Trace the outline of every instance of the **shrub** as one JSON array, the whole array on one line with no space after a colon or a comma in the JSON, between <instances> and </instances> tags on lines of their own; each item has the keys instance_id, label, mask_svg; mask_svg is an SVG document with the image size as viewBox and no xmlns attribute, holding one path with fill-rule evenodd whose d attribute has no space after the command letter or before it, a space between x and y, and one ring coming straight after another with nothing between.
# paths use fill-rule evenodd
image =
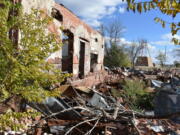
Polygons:
<instances>
[{"instance_id":1,"label":"shrub","mask_svg":"<svg viewBox=\"0 0 180 135\"><path fill-rule=\"evenodd\" d=\"M14 131L19 131L23 130L22 131L30 129L31 128L27 126L30 126L27 124L31 124L30 121L33 121L31 120L36 118L36 117L41 115L41 113L34 111L30 111L32 112L8 112L5 114L0 114L0 131L10 130L10 129ZM30 122L28 123L23 123L26 122L28 121Z\"/></svg>"},{"instance_id":2,"label":"shrub","mask_svg":"<svg viewBox=\"0 0 180 135\"><path fill-rule=\"evenodd\" d=\"M123 83L123 88L124 92L123 95L125 99L126 103L128 103L128 104L131 109L138 110L146 109L151 110L153 107L153 102L152 104L153 99L153 95L150 95L152 94L146 92L145 89L145 83L143 81L137 80L125 80L124 85Z\"/></svg>"},{"instance_id":3,"label":"shrub","mask_svg":"<svg viewBox=\"0 0 180 135\"><path fill-rule=\"evenodd\" d=\"M110 67L110 68L113 67L129 67L131 66L129 57L128 56L125 52L123 48L123 47L118 46L114 44L110 47L112 48L109 48L109 52L108 55L105 55L104 62L105 66Z\"/></svg>"},{"instance_id":4,"label":"shrub","mask_svg":"<svg viewBox=\"0 0 180 135\"><path fill-rule=\"evenodd\" d=\"M11 0L1 0L1 4L5 6L0 7L0 66L0 103L4 103L8 99L12 98L16 96L24 99L28 101L39 102L43 101L46 97L55 96L59 96L60 91L54 88L54 84L58 84L63 81L65 77L70 76L67 74L63 74L53 65L46 62L46 60L51 53L58 51L61 47L62 43L58 40L58 36L56 34L48 32L47 31L48 26L52 23L52 18L48 17L49 16L43 17L41 16L46 14L42 11L34 10L33 9L31 14L22 14L22 7L18 4L13 4ZM13 118L17 115L22 116L21 113L16 112L12 114L2 114L0 117L0 129L3 129L3 127L8 127L16 126L12 129L18 129L19 125L15 126L14 122L13 124L11 118ZM13 31L19 31L21 36L19 39L19 42L16 41L18 37L14 37ZM19 14L17 16L9 13L13 10Z\"/></svg>"}]
</instances>

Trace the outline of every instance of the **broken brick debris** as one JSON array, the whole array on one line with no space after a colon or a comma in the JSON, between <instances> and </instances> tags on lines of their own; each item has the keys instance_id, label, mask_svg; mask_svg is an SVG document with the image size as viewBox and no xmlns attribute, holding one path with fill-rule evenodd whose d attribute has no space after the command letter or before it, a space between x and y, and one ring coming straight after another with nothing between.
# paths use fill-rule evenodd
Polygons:
<instances>
[{"instance_id":1,"label":"broken brick debris","mask_svg":"<svg viewBox=\"0 0 180 135\"><path fill-rule=\"evenodd\" d=\"M164 107L155 106L155 112L148 112L140 113L130 109L128 106L125 106L125 100L112 96L111 91L112 88L121 88L120 81L114 81L118 78L125 79L129 78L133 79L136 78L140 78L145 80L150 79L149 88L153 89L154 93L164 92L163 88L170 92L174 91L174 94L178 94L179 86L180 74L174 73L167 81L167 76L165 76L164 71L136 71L130 69L126 71L120 68L115 68L118 70L112 69L108 69L106 75L112 79L103 80L105 81L93 87L77 86L66 85L59 88L62 92L61 96L57 98L52 98L46 99L42 106L41 104L34 103L34 106L30 105L35 109L41 111L43 115L40 121L42 120L46 121L43 126L41 123L41 129L38 134L44 134L42 133L53 134L62 134L66 135L71 134L76 134L80 135L89 134L99 134L120 135L118 134L127 135L178 135L180 131L180 124L174 119L179 118L179 109L175 114L171 108L168 108L170 113L166 113L167 108L166 107L169 103L164 102ZM152 79L146 77L148 75L155 75L160 80L151 80ZM157 114L156 109L164 110L164 114ZM160 103L161 96L155 101ZM179 104L176 104L176 109L179 108ZM38 122L34 128L39 127ZM170 99L174 100L174 96ZM171 105L172 108L175 106ZM167 89L167 84L169 89ZM161 82L165 80L165 82Z\"/></svg>"},{"instance_id":2,"label":"broken brick debris","mask_svg":"<svg viewBox=\"0 0 180 135\"><path fill-rule=\"evenodd\" d=\"M42 116L36 120L30 120L31 128L25 132L36 134L38 135L46 133L47 134L64 134L62 135L75 134L81 135L88 134L92 134L120 135L118 134L127 135L170 135L178 135L180 131L180 124L178 124L179 114L179 98L177 98L179 95L179 86L180 76L179 72L175 72L158 70L146 71L120 68L116 68L110 69L106 68L105 75L102 74L104 79L95 84L91 87L94 84L86 85L86 78L78 80L74 80L75 83L68 81L66 85L62 85L58 88L61 92L61 96L56 98L54 97L50 97L45 100L41 103L27 103L30 107L42 113ZM142 112L140 113L133 110L128 107L125 102L127 101L122 98L114 97L111 92L112 88L122 89L121 81L125 79L136 79L138 78L144 80L147 84L148 88L148 92L156 93L155 104L155 108L154 112ZM174 96L169 95L169 100L166 95L165 97L158 93L168 94L166 93L174 94ZM156 76L157 80L152 80L155 78L146 76ZM167 76L167 72L172 74L168 75ZM71 85L71 83L75 84L77 85Z\"/></svg>"}]
</instances>

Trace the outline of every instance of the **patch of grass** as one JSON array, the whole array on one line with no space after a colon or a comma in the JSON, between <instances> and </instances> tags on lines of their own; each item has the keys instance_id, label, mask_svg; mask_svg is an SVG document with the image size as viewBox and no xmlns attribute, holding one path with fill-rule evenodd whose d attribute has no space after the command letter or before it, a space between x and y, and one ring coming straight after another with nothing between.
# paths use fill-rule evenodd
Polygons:
<instances>
[{"instance_id":1,"label":"patch of grass","mask_svg":"<svg viewBox=\"0 0 180 135\"><path fill-rule=\"evenodd\" d=\"M112 96L117 97L122 97L122 92L114 88L112 88L111 91Z\"/></svg>"},{"instance_id":2,"label":"patch of grass","mask_svg":"<svg viewBox=\"0 0 180 135\"><path fill-rule=\"evenodd\" d=\"M132 109L137 111L148 110L152 110L153 108L153 95L150 93L148 93L145 91L146 87L144 82L140 80L125 80L122 84L122 85L124 92L113 89L111 91L113 96L118 97L122 97L124 99L125 103L127 103L131 110Z\"/></svg>"}]
</instances>

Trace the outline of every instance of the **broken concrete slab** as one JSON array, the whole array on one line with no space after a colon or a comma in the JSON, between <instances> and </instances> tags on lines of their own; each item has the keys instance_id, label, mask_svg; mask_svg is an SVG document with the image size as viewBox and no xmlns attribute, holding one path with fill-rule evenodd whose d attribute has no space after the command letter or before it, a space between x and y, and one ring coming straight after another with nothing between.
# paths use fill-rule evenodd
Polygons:
<instances>
[{"instance_id":1,"label":"broken concrete slab","mask_svg":"<svg viewBox=\"0 0 180 135\"><path fill-rule=\"evenodd\" d=\"M60 98L59 98L50 97L46 99L41 103L28 103L28 105L29 105L33 108L39 111L45 115L45 117L47 117L51 118L51 116L56 118L68 120L71 119L71 120L80 119L81 117L81 116L76 110L72 110L64 113L59 113L63 110L70 108L72 106L69 106L67 102Z\"/></svg>"},{"instance_id":2,"label":"broken concrete slab","mask_svg":"<svg viewBox=\"0 0 180 135\"><path fill-rule=\"evenodd\" d=\"M94 93L93 97L91 99L88 103L88 105L95 107L102 108L107 109L105 110L110 109L110 107L106 101L102 96L97 93Z\"/></svg>"}]
</instances>

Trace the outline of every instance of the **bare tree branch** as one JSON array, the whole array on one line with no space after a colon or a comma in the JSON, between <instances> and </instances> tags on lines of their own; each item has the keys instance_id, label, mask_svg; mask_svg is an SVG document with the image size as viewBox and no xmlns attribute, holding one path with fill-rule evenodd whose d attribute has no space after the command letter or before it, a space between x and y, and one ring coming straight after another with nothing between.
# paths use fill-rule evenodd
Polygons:
<instances>
[{"instance_id":1,"label":"bare tree branch","mask_svg":"<svg viewBox=\"0 0 180 135\"><path fill-rule=\"evenodd\" d=\"M95 118L86 120L79 123L69 129L65 134L66 135L67 135L75 128L85 123L92 121L98 120L100 118L98 117Z\"/></svg>"},{"instance_id":2,"label":"bare tree branch","mask_svg":"<svg viewBox=\"0 0 180 135\"><path fill-rule=\"evenodd\" d=\"M85 135L90 135L91 133L95 128L99 122L100 118L99 118L94 125L91 130L86 133Z\"/></svg>"},{"instance_id":3,"label":"bare tree branch","mask_svg":"<svg viewBox=\"0 0 180 135\"><path fill-rule=\"evenodd\" d=\"M134 42L133 41L129 48L128 51L129 49L129 53L131 60L132 66L134 67L135 66L135 62L138 56L140 55L141 51L143 51L143 48L144 50L147 46L147 40L143 39L142 39L137 42L139 43Z\"/></svg>"}]
</instances>

